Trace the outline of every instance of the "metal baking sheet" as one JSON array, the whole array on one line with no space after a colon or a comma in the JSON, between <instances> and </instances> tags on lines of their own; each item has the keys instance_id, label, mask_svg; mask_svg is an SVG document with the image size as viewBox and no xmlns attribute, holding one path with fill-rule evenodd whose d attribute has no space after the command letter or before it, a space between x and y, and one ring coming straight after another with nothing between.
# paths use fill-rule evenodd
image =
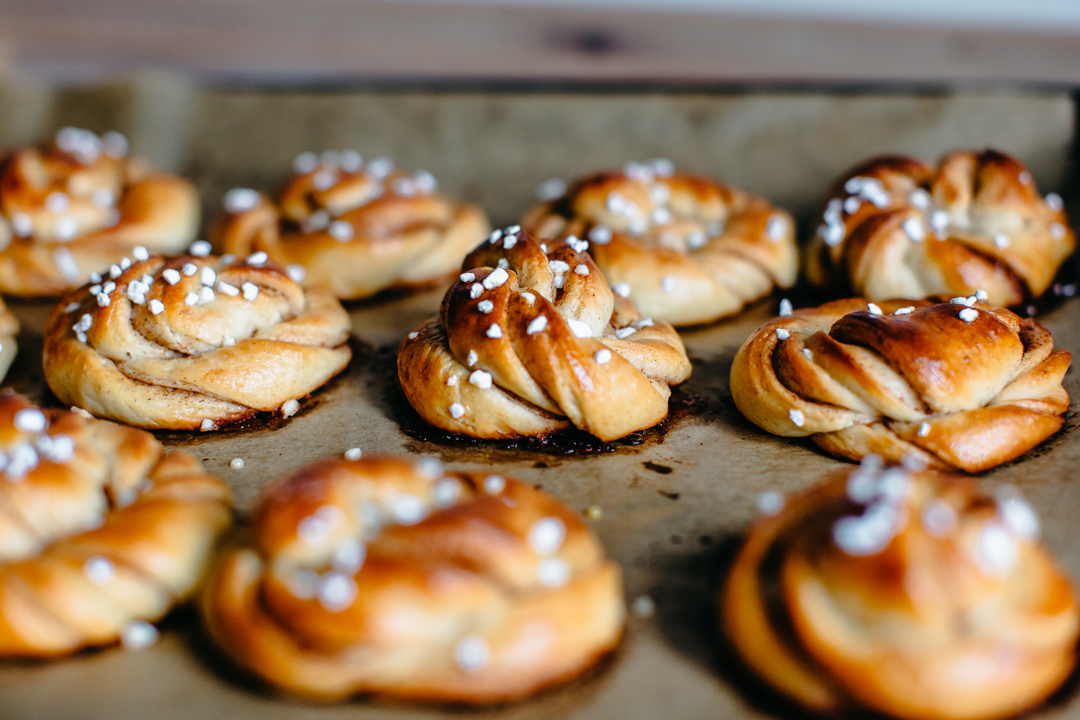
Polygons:
<instances>
[{"instance_id":1,"label":"metal baking sheet","mask_svg":"<svg viewBox=\"0 0 1080 720\"><path fill-rule=\"evenodd\" d=\"M442 291L437 289L415 296L351 307L357 354L345 373L307 401L299 416L271 427L207 434L161 434L166 444L192 452L234 488L239 513L248 514L265 484L314 460L360 445L364 451L431 455L459 469L488 468L538 484L580 511L596 504L603 516L592 522L611 555L624 567L628 599L648 593L657 607L653 617L630 617L624 642L615 654L581 679L523 702L482 711L358 700L335 706L315 706L277 697L237 673L208 652L193 612L176 612L165 624L161 643L141 653L109 648L54 662L0 664L0 715L7 720L103 718L214 718L274 720L300 718L400 719L428 717L620 719L770 717L786 714L764 690L739 675L718 647L713 608L718 576L742 532L756 515L756 496L767 488L792 493L845 466L806 443L769 436L743 420L731 402L727 379L733 354L749 332L775 312L775 300L760 304L738 319L683 333L694 366L692 378L675 393L675 406L684 409L666 427L646 433L633 444L617 444L606 452L565 455L543 449L434 441L414 432L393 376L393 351L404 334L436 310ZM1064 430L1028 455L985 475L986 487L1005 481L1019 486L1043 515L1046 540L1074 578L1080 578L1080 484L1074 481L1080 458L1076 411L1069 411ZM24 325L20 354L8 382L19 390L53 403L41 381L39 328L49 307L42 303L13 304ZM1080 299L1074 299L1040 317L1061 348L1080 353ZM1067 689L1034 717L1080 717L1080 704ZM1066 376L1065 386L1074 398L1080 393L1075 370ZM244 469L229 469L230 459L244 458Z\"/></svg>"}]
</instances>

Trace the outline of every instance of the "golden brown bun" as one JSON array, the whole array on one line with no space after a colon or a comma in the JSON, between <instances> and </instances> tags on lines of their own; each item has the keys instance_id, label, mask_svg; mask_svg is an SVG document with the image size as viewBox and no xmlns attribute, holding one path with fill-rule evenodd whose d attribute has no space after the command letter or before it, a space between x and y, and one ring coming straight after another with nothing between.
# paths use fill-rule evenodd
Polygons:
<instances>
[{"instance_id":1,"label":"golden brown bun","mask_svg":"<svg viewBox=\"0 0 1080 720\"><path fill-rule=\"evenodd\" d=\"M456 271L463 257L491 231L485 213L476 205L461 202L434 191L435 180L425 171L413 176L395 170L386 158L375 159L364 169L355 155L328 153L318 162L314 160L290 178L276 203L252 190L234 189L226 198L226 212L213 232L215 244L224 252L243 256L256 251L265 251L307 286L323 286L342 299L363 299L386 289L420 287Z\"/></svg>"},{"instance_id":2,"label":"golden brown bun","mask_svg":"<svg viewBox=\"0 0 1080 720\"><path fill-rule=\"evenodd\" d=\"M997 500L977 497L972 480L895 469L881 470L879 461L824 483L788 501L778 515L764 518L753 528L733 566L720 603L725 634L753 671L790 697L817 711L849 710L858 705L908 720L971 720L1006 717L1036 705L1057 689L1073 668L1080 615L1072 586L1038 542L1039 518L1013 488L998 488Z\"/></svg>"},{"instance_id":3,"label":"golden brown bun","mask_svg":"<svg viewBox=\"0 0 1080 720\"><path fill-rule=\"evenodd\" d=\"M198 198L194 187L181 177L149 169L142 161L126 156L126 141L116 134L107 134L105 143L91 132L66 128L57 134L56 142L45 150L21 149L0 160L0 293L22 296L55 296L85 283L93 273L130 255L140 245L152 253L179 253L194 239L199 220Z\"/></svg>"},{"instance_id":4,"label":"golden brown bun","mask_svg":"<svg viewBox=\"0 0 1080 720\"><path fill-rule=\"evenodd\" d=\"M534 207L523 220L524 228L542 241L573 235L590 241L589 251L611 285L627 293L644 315L679 326L707 322L739 312L748 303L795 283L798 263L794 222L788 213L738 189L699 176L672 172L663 162L629 165L626 172L603 172L577 180L563 196Z\"/></svg>"},{"instance_id":5,"label":"golden brown bun","mask_svg":"<svg viewBox=\"0 0 1080 720\"><path fill-rule=\"evenodd\" d=\"M981 288L991 303L1005 307L1045 293L1062 263L1074 251L1075 239L1059 196L1040 197L1030 173L1016 159L996 151L950 153L934 168L912 158L896 156L877 157L847 173L834 186L823 223L807 248L806 267L810 282L833 293L861 295L873 300L901 297L922 298L934 295L967 295Z\"/></svg>"},{"instance_id":6,"label":"golden brown bun","mask_svg":"<svg viewBox=\"0 0 1080 720\"><path fill-rule=\"evenodd\" d=\"M678 335L670 325L640 318L628 301L615 296L587 253L577 251L561 240L542 245L521 229L504 234L500 231L466 258L461 276L443 300L440 316L425 324L403 341L398 353L398 374L405 396L425 421L442 429L481 438L503 438L544 434L573 425L605 441L613 440L657 424L667 416L670 386L684 381L690 374L690 364Z\"/></svg>"},{"instance_id":7,"label":"golden brown bun","mask_svg":"<svg viewBox=\"0 0 1080 720\"><path fill-rule=\"evenodd\" d=\"M225 652L264 680L288 692L333 700L368 691L413 699L484 703L512 700L578 674L619 642L624 616L621 574L584 521L561 503L523 483L496 476L444 474L436 461L413 462L395 458L325 461L269 488L256 513L251 540L226 552L204 595L203 614L211 636Z\"/></svg>"},{"instance_id":8,"label":"golden brown bun","mask_svg":"<svg viewBox=\"0 0 1080 720\"><path fill-rule=\"evenodd\" d=\"M1060 429L1070 400L1061 383L1072 359L1068 352L1053 350L1053 337L1037 323L971 297L948 302L890 300L870 305L858 299L836 301L777 318L758 329L739 349L731 370L730 388L737 407L748 419L769 432L787 437L810 437L827 452L853 460L874 452L893 463L912 453L932 466L978 472L1018 457Z\"/></svg>"},{"instance_id":9,"label":"golden brown bun","mask_svg":"<svg viewBox=\"0 0 1080 720\"><path fill-rule=\"evenodd\" d=\"M94 414L144 428L215 429L263 411L293 414L298 408L297 400L316 390L344 368L352 355L347 342L351 322L338 300L321 287L305 291L262 255L230 263L211 257L152 257L123 269L115 266L103 285L84 286L65 297L49 318L44 335L44 371L50 388L62 402L84 408Z\"/></svg>"},{"instance_id":10,"label":"golden brown bun","mask_svg":"<svg viewBox=\"0 0 1080 720\"><path fill-rule=\"evenodd\" d=\"M0 443L4 467L0 484L0 656L46 657L71 652L82 647L110 643L150 620L156 620L190 596L207 567L215 542L231 520L230 492L223 482L204 473L196 459L179 451L167 456L152 434L60 410L39 410L13 392L0 393Z\"/></svg>"}]
</instances>

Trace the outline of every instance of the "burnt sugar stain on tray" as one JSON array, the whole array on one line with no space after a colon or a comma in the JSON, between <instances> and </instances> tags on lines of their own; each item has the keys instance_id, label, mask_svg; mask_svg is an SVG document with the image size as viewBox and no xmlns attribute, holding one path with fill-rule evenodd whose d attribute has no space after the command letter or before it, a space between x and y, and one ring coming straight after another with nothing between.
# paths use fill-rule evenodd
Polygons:
<instances>
[{"instance_id":1,"label":"burnt sugar stain on tray","mask_svg":"<svg viewBox=\"0 0 1080 720\"><path fill-rule=\"evenodd\" d=\"M396 366L397 345L379 347L372 355L368 370L367 388L373 395L372 400L395 422L409 439L405 445L409 452L420 454L438 453L450 462L459 454L467 454L469 461L488 460L494 462L506 460L520 460L522 452L559 457L597 455L617 452L630 448L637 449L663 443L667 434L679 421L705 406L702 396L677 386L672 389L668 415L660 424L608 443L574 427L542 436L498 440L482 439L441 430L426 423L407 401L399 385Z\"/></svg>"}]
</instances>

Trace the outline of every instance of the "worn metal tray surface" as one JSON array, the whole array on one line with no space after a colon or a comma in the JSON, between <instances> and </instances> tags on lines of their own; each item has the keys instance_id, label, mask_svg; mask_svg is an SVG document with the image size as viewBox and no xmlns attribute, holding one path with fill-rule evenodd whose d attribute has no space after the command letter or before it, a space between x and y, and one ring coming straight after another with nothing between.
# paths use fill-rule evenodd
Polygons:
<instances>
[{"instance_id":1,"label":"worn metal tray surface","mask_svg":"<svg viewBox=\"0 0 1080 720\"><path fill-rule=\"evenodd\" d=\"M718 578L741 533L756 516L756 497L765 488L792 494L845 466L804 443L769 436L743 420L731 402L727 377L733 356L743 338L775 311L775 301L761 304L737 319L683 334L693 363L693 376L675 395L676 416L663 428L645 433L638 444L618 444L603 451L568 455L557 451L426 439L415 431L394 379L392 354L404 334L437 309L442 290L351 308L357 354L345 373L306 401L298 417L269 426L211 434L161 434L168 445L190 451L233 486L240 515L248 514L265 484L310 462L358 445L365 451L435 456L454 469L485 468L534 482L577 509L600 506L603 516L592 522L611 555L623 566L629 600L648 593L657 609L651 617L631 616L619 651L583 678L524 702L486 710L391 704L361 698L339 706L314 706L275 696L231 669L208 651L191 610L174 613L164 624L161 643L140 653L112 647L56 662L0 665L0 716L6 719L149 718L402 718L470 715L487 718L717 718L791 715L769 693L738 674L715 640L714 600ZM1080 578L1080 527L1074 517L1080 502L1080 483L1073 482L1080 458L1076 412L1069 412L1064 430L1029 455L985 475L987 487L1007 481L1020 487L1043 514L1046 539L1074 578ZM53 404L41 380L39 331L48 306L18 303L13 307L24 323L20 355L8 381L19 390ZM1041 318L1054 335L1058 348L1080 352L1079 298L1051 310ZM1035 717L1080 717L1067 688ZM1076 372L1068 374L1065 385L1073 398L1080 394ZM231 458L244 458L244 469L229 469Z\"/></svg>"}]
</instances>

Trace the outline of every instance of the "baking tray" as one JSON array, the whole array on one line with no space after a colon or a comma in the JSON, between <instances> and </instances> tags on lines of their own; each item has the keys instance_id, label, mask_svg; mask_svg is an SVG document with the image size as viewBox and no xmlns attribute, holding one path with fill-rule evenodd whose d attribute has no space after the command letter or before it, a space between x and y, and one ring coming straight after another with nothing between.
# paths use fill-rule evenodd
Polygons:
<instances>
[{"instance_id":1,"label":"baking tray","mask_svg":"<svg viewBox=\"0 0 1080 720\"><path fill-rule=\"evenodd\" d=\"M402 336L437 310L444 289L350 306L356 355L346 371L306 401L293 419L211 434L161 433L164 443L192 453L232 486L240 516L248 515L266 484L313 461L359 446L365 451L435 456L454 469L488 469L535 483L580 511L597 505L603 516L591 521L610 554L623 566L629 601L648 594L657 607L653 617L630 616L625 638L616 652L583 678L520 703L480 711L360 700L323 707L276 697L220 661L203 641L194 612L179 609L164 622L161 643L140 653L111 648L45 663L0 663L0 720L215 718L242 720L356 718L360 720L432 717L613 719L790 717L793 710L743 674L719 648L713 614L718 578L756 512L757 495L768 488L791 494L846 466L812 446L767 435L741 418L730 399L727 374L739 343L775 312L777 297L758 304L736 319L683 332L694 374L673 396L673 418L662 427L602 449L577 442L547 447L444 442L424 430L397 390L392 357ZM932 158L953 147L997 146L1027 161L1042 190L1067 191L1076 107L1067 94L1009 89L922 93L784 92L685 93L511 93L400 91L256 91L200 87L157 75L105 87L60 88L0 80L0 145L30 141L66 123L126 131L135 151L195 179L208 210L233 185L273 187L299 150L356 147L367 155L390 153L408 168L429 167L448 191L484 205L497 225L511 222L526 208L533 186L550 176L567 177L634 158L668 155L682 168L725 178L797 212L805 229L823 186L839 172L874 152L899 151ZM1043 514L1047 541L1073 577L1080 580L1080 485L1072 481L1080 462L1076 412L1069 411L1063 431L1020 460L985 474L986 487L1002 482L1017 484ZM14 301L12 308L23 323L18 358L4 383L46 404L55 403L42 381L40 332L52 304ZM1080 298L1046 310L1041 317L1061 349L1080 352ZM1069 687L1033 716L1080 718ZM1080 396L1076 372L1069 372L1064 384L1073 397ZM246 462L240 471L228 466L237 456Z\"/></svg>"}]
</instances>

